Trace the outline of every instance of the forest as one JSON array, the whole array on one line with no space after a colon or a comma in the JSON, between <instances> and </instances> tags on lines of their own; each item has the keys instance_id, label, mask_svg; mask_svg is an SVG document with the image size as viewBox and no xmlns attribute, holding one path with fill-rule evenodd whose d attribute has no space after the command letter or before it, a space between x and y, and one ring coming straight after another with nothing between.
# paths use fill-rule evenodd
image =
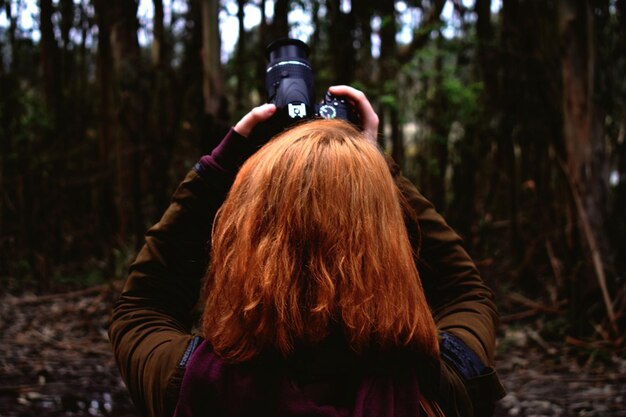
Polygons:
<instances>
[{"instance_id":1,"label":"forest","mask_svg":"<svg viewBox=\"0 0 626 417\"><path fill-rule=\"evenodd\" d=\"M4 297L45 297L64 292L110 287L124 278L149 226L159 220L177 183L202 155L208 153L240 117L265 100L265 46L274 39L292 36L310 45L316 96L320 100L329 86L346 83L363 90L372 101L381 120L380 144L461 236L488 284L494 289L504 324L539 326L540 345L553 342L582 348L587 355L625 356L626 291L626 0L290 0L0 0L0 294Z\"/></svg>"}]
</instances>

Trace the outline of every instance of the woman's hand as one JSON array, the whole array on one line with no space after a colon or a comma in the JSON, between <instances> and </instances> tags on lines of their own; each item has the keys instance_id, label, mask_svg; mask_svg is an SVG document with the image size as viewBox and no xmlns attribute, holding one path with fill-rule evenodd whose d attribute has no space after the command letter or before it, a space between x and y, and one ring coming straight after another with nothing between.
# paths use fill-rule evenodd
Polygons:
<instances>
[{"instance_id":1,"label":"woman's hand","mask_svg":"<svg viewBox=\"0 0 626 417\"><path fill-rule=\"evenodd\" d=\"M247 114L235 125L234 130L240 135L244 137L248 137L252 131L255 126L259 123L268 120L276 111L276 106L273 104L267 103L254 108Z\"/></svg>"},{"instance_id":2,"label":"woman's hand","mask_svg":"<svg viewBox=\"0 0 626 417\"><path fill-rule=\"evenodd\" d=\"M379 119L371 104L363 92L352 87L343 85L329 87L329 92L336 96L344 96L354 103L361 116L362 126L364 135L375 144L377 142L379 123Z\"/></svg>"}]
</instances>

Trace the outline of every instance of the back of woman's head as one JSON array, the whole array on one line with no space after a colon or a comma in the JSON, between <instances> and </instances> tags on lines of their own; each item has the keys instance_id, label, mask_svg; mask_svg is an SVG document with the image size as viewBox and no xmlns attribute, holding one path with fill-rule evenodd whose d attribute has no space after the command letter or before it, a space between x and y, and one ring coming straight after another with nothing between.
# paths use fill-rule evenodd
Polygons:
<instances>
[{"instance_id":1,"label":"back of woman's head","mask_svg":"<svg viewBox=\"0 0 626 417\"><path fill-rule=\"evenodd\" d=\"M276 351L287 357L296 346L315 343L325 338L334 326L342 327L347 341L356 352L406 347L434 356L438 350L435 326L420 283L399 202L400 197L383 156L353 127L340 121L315 121L295 127L273 139L243 165L227 198L218 215L212 238L211 266L206 285L207 298L203 319L203 331L218 355L236 362L245 361L264 351Z\"/></svg>"}]
</instances>

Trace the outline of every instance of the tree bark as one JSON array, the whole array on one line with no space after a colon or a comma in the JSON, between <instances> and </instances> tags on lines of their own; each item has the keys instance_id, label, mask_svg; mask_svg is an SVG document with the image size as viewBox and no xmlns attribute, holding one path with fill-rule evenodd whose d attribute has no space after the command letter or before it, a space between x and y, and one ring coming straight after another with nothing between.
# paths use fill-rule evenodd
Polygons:
<instances>
[{"instance_id":1,"label":"tree bark","mask_svg":"<svg viewBox=\"0 0 626 417\"><path fill-rule=\"evenodd\" d=\"M58 45L54 33L54 29L52 21L53 9L52 0L39 0L40 10L40 30L41 34L40 51L41 66L44 80L44 96L49 113L56 119L57 112L59 109L61 92L60 88L59 54Z\"/></svg>"},{"instance_id":2,"label":"tree bark","mask_svg":"<svg viewBox=\"0 0 626 417\"><path fill-rule=\"evenodd\" d=\"M491 0L476 0L474 11L476 15L476 59L472 68L475 78L483 83L484 89L479 98L479 105L484 109L483 113L478 111L474 119L467 122L464 135L457 147L459 155L458 161L453 167L452 185L453 189L453 199L449 208L450 221L461 236L465 238L465 243L470 250L473 240L469 238L472 232L471 227L477 221L476 198L476 180L479 169L478 158L483 148L486 154L487 145L494 135L489 127L494 116L492 104L497 96L497 67L493 57L495 43L493 26L491 20Z\"/></svg>"},{"instance_id":3,"label":"tree bark","mask_svg":"<svg viewBox=\"0 0 626 417\"><path fill-rule=\"evenodd\" d=\"M397 60L397 44L396 39L397 27L394 2L382 1L378 4L381 20L380 36L381 42L379 61L380 70L378 84L381 88L380 93L381 97L385 96L387 105L383 108L388 112L391 131L392 156L398 165L403 169L405 163L404 158L405 156L404 145L400 123L398 97L397 90L398 86L396 81L399 69L399 64Z\"/></svg>"},{"instance_id":4,"label":"tree bark","mask_svg":"<svg viewBox=\"0 0 626 417\"><path fill-rule=\"evenodd\" d=\"M520 236L519 217L518 179L514 149L515 137L515 128L518 123L516 119L519 96L524 91L520 88L519 77L520 67L523 63L520 59L520 45L522 10L519 0L509 0L504 2L501 13L502 19L501 31L502 47L503 52L501 57L502 73L502 95L497 98L502 110L502 118L498 126L497 145L495 165L492 175L489 193L487 197L487 205L491 207L496 195L504 195L495 206L504 212L510 221L509 238L509 245L512 257L517 261L521 260L522 245Z\"/></svg>"},{"instance_id":5,"label":"tree bark","mask_svg":"<svg viewBox=\"0 0 626 417\"><path fill-rule=\"evenodd\" d=\"M559 26L561 41L561 65L563 81L563 127L565 146L567 153L567 169L573 185L583 198L578 211L582 236L586 236L589 242L589 233L599 249L594 254L593 264L599 280L608 264L612 263L613 258L606 231L606 210L608 197L609 171L604 137L603 110L594 102L596 59L594 17L592 7L589 1L566 0L559 3ZM611 306L607 305L608 316L612 316ZM608 296L603 287L603 294L606 300ZM584 228L585 221L589 221L589 226Z\"/></svg>"},{"instance_id":6,"label":"tree bark","mask_svg":"<svg viewBox=\"0 0 626 417\"><path fill-rule=\"evenodd\" d=\"M18 58L18 46L16 33L17 31L17 16L13 15L11 7L11 1L5 1L5 12L9 21L8 36L10 50L11 62L9 69L10 74L15 74L17 66ZM18 0L17 5L18 10L20 9L21 1L22 0Z\"/></svg>"},{"instance_id":7,"label":"tree bark","mask_svg":"<svg viewBox=\"0 0 626 417\"><path fill-rule=\"evenodd\" d=\"M239 34L236 52L236 74L237 80L235 96L235 105L238 113L244 110L247 106L244 105L245 83L246 66L245 65L246 35L244 23L245 14L244 10L247 0L237 0L238 8L238 13L237 11Z\"/></svg>"},{"instance_id":8,"label":"tree bark","mask_svg":"<svg viewBox=\"0 0 626 417\"><path fill-rule=\"evenodd\" d=\"M267 94L265 85L266 65L265 51L268 41L268 27L265 9L266 7L266 0L260 0L259 6L261 17L261 21L259 25L259 38L258 36L259 43L257 49L258 53L255 60L256 64L256 88L261 98L267 99Z\"/></svg>"},{"instance_id":9,"label":"tree bark","mask_svg":"<svg viewBox=\"0 0 626 417\"><path fill-rule=\"evenodd\" d=\"M58 6L61 13L61 20L60 24L62 45L61 56L61 61L60 65L61 71L63 89L67 91L68 90L68 86L73 77L74 68L72 67L70 46L71 44L71 30L74 26L75 12L75 6L73 0L60 0Z\"/></svg>"},{"instance_id":10,"label":"tree bark","mask_svg":"<svg viewBox=\"0 0 626 417\"><path fill-rule=\"evenodd\" d=\"M355 81L360 82L366 86L372 86L374 82L373 74L374 60L372 56L372 31L371 22L373 15L373 9L365 1L352 1L352 13L354 17L355 23L354 40L356 43L355 47L356 55L355 59L359 64L355 71Z\"/></svg>"},{"instance_id":11,"label":"tree bark","mask_svg":"<svg viewBox=\"0 0 626 417\"><path fill-rule=\"evenodd\" d=\"M289 0L274 0L274 14L272 19L272 23L269 29L271 36L271 40L289 36L288 14L289 12Z\"/></svg>"},{"instance_id":12,"label":"tree bark","mask_svg":"<svg viewBox=\"0 0 626 417\"><path fill-rule=\"evenodd\" d=\"M154 7L153 28L152 58L153 65L158 68L164 66L166 59L166 53L167 49L165 37L164 22L164 17L163 0L153 0Z\"/></svg>"},{"instance_id":13,"label":"tree bark","mask_svg":"<svg viewBox=\"0 0 626 417\"><path fill-rule=\"evenodd\" d=\"M205 114L215 116L218 114L223 93L223 84L221 72L220 49L221 44L220 40L218 15L219 11L219 0L202 0L203 43L202 55L203 57L203 78L204 108Z\"/></svg>"},{"instance_id":14,"label":"tree bark","mask_svg":"<svg viewBox=\"0 0 626 417\"><path fill-rule=\"evenodd\" d=\"M311 51L309 58L314 72L319 66L319 57L318 50L320 42L320 38L322 27L320 19L320 2L314 1L313 3L312 1L311 18L313 28L313 32L310 39L309 44Z\"/></svg>"},{"instance_id":15,"label":"tree bark","mask_svg":"<svg viewBox=\"0 0 626 417\"><path fill-rule=\"evenodd\" d=\"M354 78L354 74L356 63L355 49L352 45L355 21L352 13L343 13L341 9L341 0L327 0L327 13L329 21L329 36L330 40L329 45L332 69L332 79L331 83L335 85L340 84L349 84Z\"/></svg>"},{"instance_id":16,"label":"tree bark","mask_svg":"<svg viewBox=\"0 0 626 417\"><path fill-rule=\"evenodd\" d=\"M145 226L142 211L141 177L143 170L143 160L141 150L146 122L146 112L147 104L145 86L145 76L143 72L137 35L139 24L137 17L138 3L121 0L107 1L98 0L94 2L97 12L109 31L109 40L111 61L101 63L107 66L112 60L113 67L112 80L114 87L114 107L117 111L114 128L111 132L115 141L116 181L116 203L119 225L119 233L123 240L132 239L136 245L142 241Z\"/></svg>"},{"instance_id":17,"label":"tree bark","mask_svg":"<svg viewBox=\"0 0 626 417\"><path fill-rule=\"evenodd\" d=\"M100 180L98 184L97 200L98 214L96 218L98 223L97 228L104 242L111 242L114 233L120 233L125 230L126 225L121 216L120 202L114 197L114 179L113 174L117 173L117 169L112 169L112 145L114 141L113 132L117 125L112 112L114 84L111 65L112 61L111 44L110 38L111 34L111 28L110 17L107 11L107 0L95 0L96 22L98 29L98 42L96 62L97 85L99 100L99 136L98 141L97 164Z\"/></svg>"},{"instance_id":18,"label":"tree bark","mask_svg":"<svg viewBox=\"0 0 626 417\"><path fill-rule=\"evenodd\" d=\"M589 2L565 1L561 4L559 26L561 34L562 48L563 106L563 124L565 144L567 155L568 171L574 183L585 195L584 204L604 255L609 253L605 238L605 207L608 191L608 163L605 146L603 123L604 115L599 105L594 103L596 55L595 46L595 33L593 12Z\"/></svg>"},{"instance_id":19,"label":"tree bark","mask_svg":"<svg viewBox=\"0 0 626 417\"><path fill-rule=\"evenodd\" d=\"M0 74L0 105L2 109L0 116L1 130L5 134L0 141L0 236L14 236L16 239L1 239L0 244L0 269L10 276L15 274L15 266L13 260L18 259L22 254L19 242L24 237L20 234L26 213L22 212L17 204L17 192L20 176L21 161L12 160L8 157L15 152L14 131L15 121L19 119L19 106L17 102L17 84L16 79L17 75L18 47L16 36L17 26L17 17L12 13L11 2L7 1L3 4L9 24L8 31L8 40L10 55L10 63L5 73ZM8 175L14 171L17 175L9 181Z\"/></svg>"},{"instance_id":20,"label":"tree bark","mask_svg":"<svg viewBox=\"0 0 626 417\"><path fill-rule=\"evenodd\" d=\"M430 199L439 211L444 211L446 207L446 183L445 179L448 162L448 135L450 128L446 115L447 99L444 91L443 58L444 60L443 41L443 35L438 33L436 44L436 55L434 65L434 76L431 87L432 91L431 95L432 99L429 104L429 109L427 113L427 119L432 130L428 144L430 161L428 171L430 194Z\"/></svg>"},{"instance_id":21,"label":"tree bark","mask_svg":"<svg viewBox=\"0 0 626 417\"><path fill-rule=\"evenodd\" d=\"M5 74L5 60L4 53L0 53L0 80ZM5 46L2 38L0 38L0 51L4 51ZM2 10L5 6L4 2L0 0L0 10ZM2 204L1 202L0 200L0 204Z\"/></svg>"}]
</instances>

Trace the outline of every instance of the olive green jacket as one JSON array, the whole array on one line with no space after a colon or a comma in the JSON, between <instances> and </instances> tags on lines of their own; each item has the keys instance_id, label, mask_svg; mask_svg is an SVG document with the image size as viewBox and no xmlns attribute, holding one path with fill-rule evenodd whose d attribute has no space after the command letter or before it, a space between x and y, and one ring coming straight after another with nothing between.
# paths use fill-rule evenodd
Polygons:
<instances>
[{"instance_id":1,"label":"olive green jacket","mask_svg":"<svg viewBox=\"0 0 626 417\"><path fill-rule=\"evenodd\" d=\"M113 311L109 334L121 375L139 412L149 416L171 416L175 407L186 360L185 354L193 338L194 312L208 261L208 245L213 220L233 181L234 173L220 171L199 173L192 169L176 190L169 206L160 221L147 231L144 245L130 269L130 274L121 295ZM483 282L474 263L461 245L461 240L432 206L400 172L397 166L388 158L390 170L402 195L406 221L412 243L419 251L418 267L426 294L439 330L455 335L474 351L485 365L492 364L493 360L497 315L492 292ZM441 375L434 384L448 417L455 415L480 417L491 414L495 400L503 396L503 390L493 369L489 367L479 377L467 380L445 361L441 361Z\"/></svg>"}]
</instances>

